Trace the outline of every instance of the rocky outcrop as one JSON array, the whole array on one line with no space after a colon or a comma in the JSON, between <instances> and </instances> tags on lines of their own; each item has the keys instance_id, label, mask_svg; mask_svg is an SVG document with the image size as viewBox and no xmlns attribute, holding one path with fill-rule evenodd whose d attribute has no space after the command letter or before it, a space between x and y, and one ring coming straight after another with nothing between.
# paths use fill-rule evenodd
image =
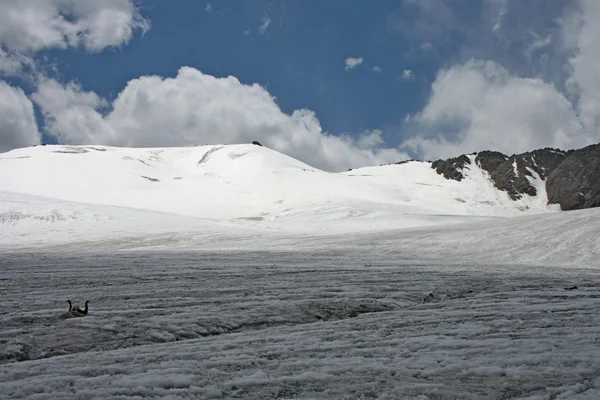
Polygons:
<instances>
[{"instance_id":1,"label":"rocky outcrop","mask_svg":"<svg viewBox=\"0 0 600 400\"><path fill-rule=\"evenodd\" d=\"M546 183L546 187L549 203L560 204L562 210L570 210L587 208L600 206L600 144L595 144L575 151L571 151L562 163L549 173Z\"/></svg>"},{"instance_id":2,"label":"rocky outcrop","mask_svg":"<svg viewBox=\"0 0 600 400\"><path fill-rule=\"evenodd\" d=\"M438 174L443 175L447 179L451 179L461 181L464 177L463 171L466 165L469 165L471 161L466 155L462 155L456 158L452 158L445 160L437 160L432 163L432 168L435 169Z\"/></svg>"},{"instance_id":3,"label":"rocky outcrop","mask_svg":"<svg viewBox=\"0 0 600 400\"><path fill-rule=\"evenodd\" d=\"M495 187L500 190L507 192L511 199L516 201L522 198L524 194L534 196L538 194L534 179L540 177L543 181L555 170L560 166L573 151L566 152L558 149L545 148L524 153L509 156L496 151L485 151L473 153L475 162L480 168L488 173ZM469 167L470 161L469 156L463 155L462 156L445 160L438 160L432 163L432 167L439 174L449 179L460 181L464 178L464 169Z\"/></svg>"},{"instance_id":4,"label":"rocky outcrop","mask_svg":"<svg viewBox=\"0 0 600 400\"><path fill-rule=\"evenodd\" d=\"M557 168L565 158L567 153L558 149L547 148L510 156L510 157L498 152L486 151L478 153L475 159L477 164L490 175L495 187L508 193L512 200L520 200L524 194L532 196L537 196L537 189L532 183L531 178L536 178L536 174L542 179L546 178L550 172Z\"/></svg>"}]
</instances>

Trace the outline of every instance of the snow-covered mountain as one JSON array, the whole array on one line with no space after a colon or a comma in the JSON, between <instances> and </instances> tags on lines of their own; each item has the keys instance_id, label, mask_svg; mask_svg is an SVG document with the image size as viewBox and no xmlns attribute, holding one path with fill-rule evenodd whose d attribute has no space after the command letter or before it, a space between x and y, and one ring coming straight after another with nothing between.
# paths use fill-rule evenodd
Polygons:
<instances>
[{"instance_id":1,"label":"snow-covered mountain","mask_svg":"<svg viewBox=\"0 0 600 400\"><path fill-rule=\"evenodd\" d=\"M496 188L488 173L475 162L475 155L470 155L471 162L463 171L464 178L459 181L448 179L437 173L430 162L413 161L399 164L355 169L341 173L324 172L266 147L244 144L239 145L187 147L183 148L119 148L99 146L73 146L51 145L18 149L0 155L0 189L4 191L40 196L69 201L151 210L216 220L287 221L335 220L404 217L404 223L411 226L423 224L425 219L438 216L440 221L448 220L447 216L515 216L527 213L544 213L559 209L555 206L549 206L542 178L536 174L527 178L531 185L540 189L533 195L526 194L515 200L505 191ZM407 216L414 216L414 221L408 221Z\"/></svg>"}]
</instances>

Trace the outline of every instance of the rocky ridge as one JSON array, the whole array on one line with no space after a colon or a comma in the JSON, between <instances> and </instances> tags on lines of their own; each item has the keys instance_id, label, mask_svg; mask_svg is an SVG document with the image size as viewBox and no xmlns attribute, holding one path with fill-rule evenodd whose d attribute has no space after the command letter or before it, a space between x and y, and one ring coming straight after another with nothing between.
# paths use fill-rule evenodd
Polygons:
<instances>
[{"instance_id":1,"label":"rocky ridge","mask_svg":"<svg viewBox=\"0 0 600 400\"><path fill-rule=\"evenodd\" d=\"M507 192L512 200L519 200L525 195L536 196L538 191L532 182L537 177L544 181L549 204L560 204L562 210L569 210L587 208L600 206L600 144L594 144L581 149L564 151L559 149L546 148L509 156L495 151L485 151L473 153L475 163L489 174L490 178L497 189ZM439 174L450 180L462 181L465 177L464 170L471 165L471 158L466 155L462 155L458 157L433 162L432 167Z\"/></svg>"}]
</instances>

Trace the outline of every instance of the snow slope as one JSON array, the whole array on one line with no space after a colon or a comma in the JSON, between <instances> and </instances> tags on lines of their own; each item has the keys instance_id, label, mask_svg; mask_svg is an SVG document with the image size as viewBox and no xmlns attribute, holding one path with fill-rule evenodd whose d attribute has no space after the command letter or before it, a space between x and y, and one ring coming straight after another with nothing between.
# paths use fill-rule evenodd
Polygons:
<instances>
[{"instance_id":1,"label":"snow slope","mask_svg":"<svg viewBox=\"0 0 600 400\"><path fill-rule=\"evenodd\" d=\"M344 221L343 230L365 230L419 226L463 221L465 216L507 217L533 213L544 213L557 209L546 205L546 198L527 198L514 203L506 193L495 189L483 170L474 165L462 182L447 180L434 172L426 162L411 162L399 165L363 168L341 173L330 173L318 170L296 160L264 147L248 145L206 146L183 148L136 149L96 146L56 146L27 147L0 154L0 189L4 191L41 196L62 200L149 210L223 221L239 220L267 226L282 222L295 229L331 229L324 221Z\"/></svg>"},{"instance_id":2,"label":"snow slope","mask_svg":"<svg viewBox=\"0 0 600 400\"><path fill-rule=\"evenodd\" d=\"M46 251L101 251L106 252L139 250L150 251L211 251L216 250L239 251L252 251L259 249L266 251L304 251L311 252L335 248L346 251L361 249L366 253L385 254L393 258L408 258L432 264L461 263L466 260L470 262L518 265L543 265L596 267L600 254L600 209L594 209L507 218L470 219L458 218L451 223L439 226L439 216L431 216L431 225L409 228L366 231L361 226L355 231L346 231L305 229L300 231L289 228L289 222L269 229L252 221L216 221L161 212L71 202L0 191L0 251L17 251L42 249ZM338 224L340 230L348 225Z\"/></svg>"},{"instance_id":3,"label":"snow slope","mask_svg":"<svg viewBox=\"0 0 600 400\"><path fill-rule=\"evenodd\" d=\"M0 249L39 247L69 243L76 245L86 242L105 240L123 240L127 238L159 234L194 232L198 240L225 237L233 232L224 224L198 218L167 213L129 208L63 201L50 198L0 191ZM243 227L239 226L235 229L243 231Z\"/></svg>"}]
</instances>

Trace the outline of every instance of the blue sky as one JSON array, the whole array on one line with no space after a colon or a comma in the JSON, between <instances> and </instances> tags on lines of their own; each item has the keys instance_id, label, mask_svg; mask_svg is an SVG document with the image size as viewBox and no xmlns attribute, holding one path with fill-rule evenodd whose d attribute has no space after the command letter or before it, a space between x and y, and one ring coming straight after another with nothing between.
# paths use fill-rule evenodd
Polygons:
<instances>
[{"instance_id":1,"label":"blue sky","mask_svg":"<svg viewBox=\"0 0 600 400\"><path fill-rule=\"evenodd\" d=\"M0 30L0 82L5 82L5 100L14 97L26 108L31 104L36 122L24 111L24 123L0 128L0 145L5 141L4 150L33 141L80 144L89 143L132 146L183 145L244 141L256 137L276 149L326 169L391 162L410 157L430 159L490 148L510 153L546 146L575 147L598 141L598 117L593 81L596 47L585 44L586 35L593 35L597 8L592 1L532 0L437 0L323 1L309 0L206 1L112 0L108 2L49 0L47 9L31 8L41 16L37 21L17 19L36 3L10 0L0 7L13 8L14 21L3 21L10 29ZM26 129L27 140L15 138L13 130ZM180 75L181 67L191 67L186 76ZM234 76L239 82L227 81L227 76ZM54 18L60 23L43 25ZM347 64L353 57L361 63Z\"/></svg>"},{"instance_id":2,"label":"blue sky","mask_svg":"<svg viewBox=\"0 0 600 400\"><path fill-rule=\"evenodd\" d=\"M225 1L208 2L183 0L176 3L146 0L142 4L141 12L152 22L151 29L143 35L139 34L125 47L92 55L77 50L48 52L58 62L61 80L77 79L86 90L91 90L107 98L114 98L130 79L143 75L174 76L180 66L192 66L205 73L219 77L233 75L248 85L256 82L268 89L284 112L289 113L296 109L307 107L316 112L325 130L333 133L356 132L376 128L400 126L406 114L416 112L425 102L430 84L437 69L435 57L422 50L418 39L407 37L390 26L387 18L402 7L398 1L357 1L349 8L344 1L255 1L251 2ZM363 57L365 62L351 71L344 70L347 57ZM409 80L400 79L404 69L419 70L419 76ZM271 21L263 34L260 29L265 17ZM373 70L377 66L383 69L380 73Z\"/></svg>"}]
</instances>

